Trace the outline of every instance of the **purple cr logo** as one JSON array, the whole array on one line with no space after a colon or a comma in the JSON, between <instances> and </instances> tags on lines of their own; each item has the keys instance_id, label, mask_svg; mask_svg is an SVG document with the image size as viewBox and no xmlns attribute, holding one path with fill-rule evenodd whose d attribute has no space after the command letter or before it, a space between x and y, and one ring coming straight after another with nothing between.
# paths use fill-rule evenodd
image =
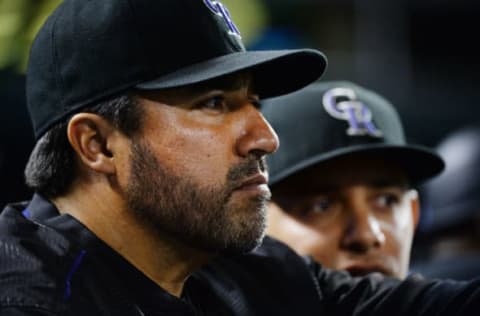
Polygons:
<instances>
[{"instance_id":1,"label":"purple cr logo","mask_svg":"<svg viewBox=\"0 0 480 316\"><path fill-rule=\"evenodd\" d=\"M205 5L215 14L223 18L229 29L229 34L232 35L236 36L241 39L241 35L239 30L236 25L235 25L227 8L227 7L218 1L208 0L204 0Z\"/></svg>"},{"instance_id":2,"label":"purple cr logo","mask_svg":"<svg viewBox=\"0 0 480 316\"><path fill-rule=\"evenodd\" d=\"M326 92L323 97L323 105L326 111L333 117L340 120L344 120L349 123L349 127L347 130L347 134L351 136L360 136L367 135L380 138L383 134L374 124L372 120L373 119L371 111L366 105L359 101L358 101L355 93L352 89L346 88L334 88Z\"/></svg>"}]
</instances>

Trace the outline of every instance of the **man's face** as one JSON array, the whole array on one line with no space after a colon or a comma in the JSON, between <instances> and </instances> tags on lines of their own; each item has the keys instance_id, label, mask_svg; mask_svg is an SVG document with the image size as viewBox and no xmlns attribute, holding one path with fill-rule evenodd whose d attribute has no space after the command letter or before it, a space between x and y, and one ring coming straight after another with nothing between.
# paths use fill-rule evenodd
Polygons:
<instances>
[{"instance_id":1,"label":"man's face","mask_svg":"<svg viewBox=\"0 0 480 316\"><path fill-rule=\"evenodd\" d=\"M123 180L127 202L138 218L162 235L182 242L192 247L212 252L242 252L250 250L260 243L264 234L266 217L265 213L266 203L270 196L264 156L276 150L278 143L277 137L258 109L257 97L251 90L250 81L247 76L233 76L201 85L178 89L166 90L141 94L139 101L145 112L141 135L132 139L129 168Z\"/></svg>"},{"instance_id":2,"label":"man's face","mask_svg":"<svg viewBox=\"0 0 480 316\"><path fill-rule=\"evenodd\" d=\"M267 233L285 242L302 255L310 255L326 267L334 269L348 270L354 275L362 275L374 271L401 278L405 277L408 270L412 238L418 218L418 201L416 191L408 189L406 175L398 167L383 160L363 155L359 157L341 158L310 169L287 179L273 187L273 202L269 208L268 229Z\"/></svg>"}]
</instances>

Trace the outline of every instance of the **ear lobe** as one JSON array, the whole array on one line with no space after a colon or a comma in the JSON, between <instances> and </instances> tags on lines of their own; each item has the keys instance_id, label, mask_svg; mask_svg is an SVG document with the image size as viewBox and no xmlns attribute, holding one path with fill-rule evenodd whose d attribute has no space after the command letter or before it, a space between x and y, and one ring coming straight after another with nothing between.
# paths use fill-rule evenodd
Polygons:
<instances>
[{"instance_id":1,"label":"ear lobe","mask_svg":"<svg viewBox=\"0 0 480 316\"><path fill-rule=\"evenodd\" d=\"M70 143L83 164L87 167L97 172L107 174L111 174L115 173L115 166L112 152L108 149L108 143L113 134L114 129L108 121L98 115L90 113L80 113L73 116L69 122L67 130L67 135Z\"/></svg>"}]
</instances>

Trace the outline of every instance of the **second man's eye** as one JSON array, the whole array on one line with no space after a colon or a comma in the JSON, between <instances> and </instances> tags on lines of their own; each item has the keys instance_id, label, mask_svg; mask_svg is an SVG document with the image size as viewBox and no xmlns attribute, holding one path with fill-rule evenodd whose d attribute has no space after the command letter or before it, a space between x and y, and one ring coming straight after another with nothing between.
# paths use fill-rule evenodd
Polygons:
<instances>
[{"instance_id":1,"label":"second man's eye","mask_svg":"<svg viewBox=\"0 0 480 316\"><path fill-rule=\"evenodd\" d=\"M326 197L321 197L309 200L308 200L298 204L296 208L296 214L306 217L307 216L323 216L328 213L332 210L334 205L334 201Z\"/></svg>"},{"instance_id":2,"label":"second man's eye","mask_svg":"<svg viewBox=\"0 0 480 316\"><path fill-rule=\"evenodd\" d=\"M314 213L323 213L327 211L331 206L331 204L332 204L330 200L326 198L322 198L324 199L318 199L312 203L310 205L310 211Z\"/></svg>"},{"instance_id":3,"label":"second man's eye","mask_svg":"<svg viewBox=\"0 0 480 316\"><path fill-rule=\"evenodd\" d=\"M376 206L382 208L390 208L394 206L399 203L400 199L397 195L393 194L385 193L386 194L382 194L376 197L375 202Z\"/></svg>"}]
</instances>

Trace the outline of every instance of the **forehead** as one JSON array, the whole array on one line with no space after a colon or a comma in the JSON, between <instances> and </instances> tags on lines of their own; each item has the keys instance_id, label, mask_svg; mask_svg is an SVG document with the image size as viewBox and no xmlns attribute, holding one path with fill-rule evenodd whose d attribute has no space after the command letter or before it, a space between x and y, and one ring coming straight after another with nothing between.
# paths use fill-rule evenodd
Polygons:
<instances>
[{"instance_id":1,"label":"forehead","mask_svg":"<svg viewBox=\"0 0 480 316\"><path fill-rule=\"evenodd\" d=\"M279 193L314 193L317 191L330 191L344 188L355 185L361 185L379 188L383 187L396 186L406 188L409 186L408 176L405 170L402 169L398 163L370 155L352 155L347 157L335 158L329 161L323 162L303 170L283 180L279 183L273 186L273 190Z\"/></svg>"}]
</instances>

